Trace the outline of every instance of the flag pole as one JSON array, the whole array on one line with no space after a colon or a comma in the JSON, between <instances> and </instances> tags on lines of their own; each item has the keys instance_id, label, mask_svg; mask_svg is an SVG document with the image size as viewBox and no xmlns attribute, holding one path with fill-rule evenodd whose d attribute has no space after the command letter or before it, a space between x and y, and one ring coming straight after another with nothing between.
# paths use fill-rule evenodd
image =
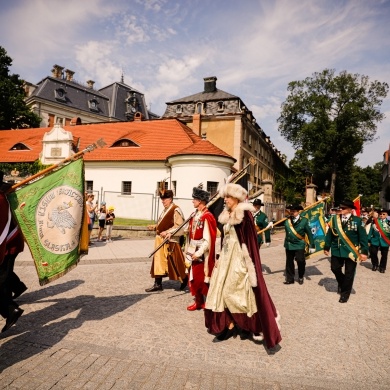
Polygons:
<instances>
[{"instance_id":1,"label":"flag pole","mask_svg":"<svg viewBox=\"0 0 390 390\"><path fill-rule=\"evenodd\" d=\"M299 214L310 209L311 208L321 203L330 198L330 196L327 196L316 202L310 205L305 207L303 210L299 211ZM274 226L280 224L288 219L288 217L286 217L274 223L270 226L270 224L265 228L256 233L259 234L260 234Z\"/></svg>"},{"instance_id":2,"label":"flag pole","mask_svg":"<svg viewBox=\"0 0 390 390\"><path fill-rule=\"evenodd\" d=\"M106 145L102 138L94 143L88 146L83 150L69 157L64 159L58 163L50 166L50 167L44 169L22 181L14 185L7 190L6 193L10 193L15 191L18 188L22 186L39 177L48 173L73 160L75 160L83 156L86 152L91 152L97 148Z\"/></svg>"}]
</instances>

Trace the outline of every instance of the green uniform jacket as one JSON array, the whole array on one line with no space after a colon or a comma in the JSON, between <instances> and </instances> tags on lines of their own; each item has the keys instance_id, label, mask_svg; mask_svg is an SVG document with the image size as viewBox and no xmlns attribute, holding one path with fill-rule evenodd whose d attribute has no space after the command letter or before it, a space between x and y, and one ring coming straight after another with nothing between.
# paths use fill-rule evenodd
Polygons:
<instances>
[{"instance_id":1,"label":"green uniform jacket","mask_svg":"<svg viewBox=\"0 0 390 390\"><path fill-rule=\"evenodd\" d=\"M359 252L364 255L368 255L368 237L365 229L362 225L362 220L358 217L351 215L347 222L343 227L344 232L351 242L356 246L360 246ZM332 256L348 258L350 253L352 252L350 248L340 239L334 226L337 224L336 218L341 218L341 215L334 215L330 222L330 226L326 235L325 242L324 250L327 251L331 250Z\"/></svg>"},{"instance_id":2,"label":"green uniform jacket","mask_svg":"<svg viewBox=\"0 0 390 390\"><path fill-rule=\"evenodd\" d=\"M368 241L371 245L381 247L389 247L389 245L381 236L375 225L375 223L372 223L368 234ZM389 241L390 239L390 223L387 219L383 222L379 219L378 222L386 236Z\"/></svg>"},{"instance_id":3,"label":"green uniform jacket","mask_svg":"<svg viewBox=\"0 0 390 390\"><path fill-rule=\"evenodd\" d=\"M269 222L267 216L264 212L260 211L259 212L255 218L255 223L259 228L261 230L267 227ZM264 232L266 243L270 243L271 242L271 238L270 229L269 229ZM262 244L263 242L263 234L257 234L257 238L258 244Z\"/></svg>"},{"instance_id":4,"label":"green uniform jacket","mask_svg":"<svg viewBox=\"0 0 390 390\"><path fill-rule=\"evenodd\" d=\"M284 246L287 250L298 250L305 249L306 244L305 240L300 239L292 233L288 227L288 218L284 223L286 235L285 237ZM309 223L308 219L304 217L300 216L299 217L296 223L292 223L293 227L298 234L303 237L307 236L311 248L315 248L315 244Z\"/></svg>"}]
</instances>

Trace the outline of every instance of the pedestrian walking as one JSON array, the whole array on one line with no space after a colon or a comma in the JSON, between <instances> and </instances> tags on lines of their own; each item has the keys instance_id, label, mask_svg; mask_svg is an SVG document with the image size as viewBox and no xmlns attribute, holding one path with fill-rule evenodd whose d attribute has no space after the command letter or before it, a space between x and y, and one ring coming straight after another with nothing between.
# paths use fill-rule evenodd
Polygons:
<instances>
[{"instance_id":1,"label":"pedestrian walking","mask_svg":"<svg viewBox=\"0 0 390 390\"><path fill-rule=\"evenodd\" d=\"M351 200L346 199L340 203L341 214L333 216L325 239L324 254L328 257L331 250L331 270L334 274L338 283L338 291L340 295L339 303L346 303L349 299L352 289L357 264L357 260L366 261L368 252L368 237L359 217L352 215L352 211L355 207ZM345 267L345 271L343 273L343 267Z\"/></svg>"},{"instance_id":2,"label":"pedestrian walking","mask_svg":"<svg viewBox=\"0 0 390 390\"><path fill-rule=\"evenodd\" d=\"M183 251L180 245L180 238L184 233L184 226L173 235L173 232L183 225L184 221L184 217L182 211L177 205L173 203L173 191L165 189L165 182L162 182L159 189L159 193L162 204L164 208L155 225L149 225L147 229L156 231L155 244L156 249L166 238L167 241L159 250L154 253L150 272L153 279L154 277L154 283L152 287L145 289L146 292L154 292L163 290L162 281L165 276L172 280L179 280L183 283L187 277Z\"/></svg>"},{"instance_id":3,"label":"pedestrian walking","mask_svg":"<svg viewBox=\"0 0 390 390\"><path fill-rule=\"evenodd\" d=\"M209 201L210 193L198 187L194 187L192 196L193 198L193 204L196 210L195 214L189 220L185 250L186 256L190 265L190 273L189 282L191 294L194 296L195 302L186 308L190 311L204 309L205 299L207 295L210 278L215 264L215 245L217 233L217 223L212 213L208 210L206 206Z\"/></svg>"},{"instance_id":4,"label":"pedestrian walking","mask_svg":"<svg viewBox=\"0 0 390 390\"><path fill-rule=\"evenodd\" d=\"M383 209L378 211L379 218L374 218L373 222L370 227L368 235L368 241L370 245L369 250L372 266L372 271L377 271L379 266L379 273L385 273L390 243L390 222L387 218L389 214L389 210ZM380 263L378 257L378 251L381 255Z\"/></svg>"},{"instance_id":5,"label":"pedestrian walking","mask_svg":"<svg viewBox=\"0 0 390 390\"><path fill-rule=\"evenodd\" d=\"M246 339L252 337L257 340L264 339L268 348L274 348L281 340L279 325L279 316L269 294L263 277L255 227L252 214L254 209L251 203L246 202L247 192L241 185L230 183L221 188L219 193L225 202L225 210L219 215L218 220L223 226L224 237L219 259L216 262L210 281L210 286L206 300L205 313L205 323L210 333L216 336L215 341L223 341L240 334L241 339Z\"/></svg>"},{"instance_id":6,"label":"pedestrian walking","mask_svg":"<svg viewBox=\"0 0 390 390\"><path fill-rule=\"evenodd\" d=\"M307 244L309 247L308 253L315 253L315 244L308 219L300 215L299 212L303 209L301 205L290 205L285 208L289 211L289 216L284 223L285 231L285 237L284 244L286 256L285 277L284 284L288 285L290 284L294 284L295 280L295 261L297 262L298 274L298 282L301 286L304 282L304 278L306 266L305 252Z\"/></svg>"}]
</instances>

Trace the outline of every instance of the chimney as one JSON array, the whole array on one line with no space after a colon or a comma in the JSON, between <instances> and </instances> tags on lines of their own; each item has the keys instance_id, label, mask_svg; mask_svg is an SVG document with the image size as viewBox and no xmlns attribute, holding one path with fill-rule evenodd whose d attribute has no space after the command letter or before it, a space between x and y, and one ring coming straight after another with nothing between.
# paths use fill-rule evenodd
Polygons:
<instances>
[{"instance_id":1,"label":"chimney","mask_svg":"<svg viewBox=\"0 0 390 390\"><path fill-rule=\"evenodd\" d=\"M66 80L68 81L72 81L73 80L73 76L75 72L72 71L68 69L66 69L65 72L66 76Z\"/></svg>"},{"instance_id":2,"label":"chimney","mask_svg":"<svg viewBox=\"0 0 390 390\"><path fill-rule=\"evenodd\" d=\"M204 78L204 92L216 92L217 90L216 85L217 77L213 76L212 77L208 77Z\"/></svg>"},{"instance_id":3,"label":"chimney","mask_svg":"<svg viewBox=\"0 0 390 390\"><path fill-rule=\"evenodd\" d=\"M86 82L88 87L92 89L93 89L93 86L95 82L93 80L89 80Z\"/></svg>"},{"instance_id":4,"label":"chimney","mask_svg":"<svg viewBox=\"0 0 390 390\"><path fill-rule=\"evenodd\" d=\"M54 65L52 71L52 77L58 78L62 78L62 74L64 67L62 67L58 65Z\"/></svg>"},{"instance_id":5,"label":"chimney","mask_svg":"<svg viewBox=\"0 0 390 390\"><path fill-rule=\"evenodd\" d=\"M199 136L201 136L201 115L199 114L194 114L193 117L192 122L193 126L192 127L192 131Z\"/></svg>"}]
</instances>

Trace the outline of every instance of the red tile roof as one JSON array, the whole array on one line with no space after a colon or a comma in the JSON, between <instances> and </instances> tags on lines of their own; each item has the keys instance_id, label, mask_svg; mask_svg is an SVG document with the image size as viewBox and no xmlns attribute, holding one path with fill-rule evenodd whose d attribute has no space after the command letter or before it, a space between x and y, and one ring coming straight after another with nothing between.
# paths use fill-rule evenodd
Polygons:
<instances>
[{"instance_id":1,"label":"red tile roof","mask_svg":"<svg viewBox=\"0 0 390 390\"><path fill-rule=\"evenodd\" d=\"M176 155L193 154L220 156L234 158L208 141L198 136L188 127L176 119L162 120L131 122L119 122L70 126L64 126L65 130L70 131L75 139L80 139L79 150L85 149L89 145L102 138L107 145L90 153L85 153L85 161L164 161L168 158ZM31 162L37 160L42 150L42 140L45 133L51 131L53 128L37 128L39 129L9 130L0 131L0 162ZM122 139L129 139L140 147L110 147L116 142ZM16 143L22 143L32 150L11 150Z\"/></svg>"}]
</instances>

